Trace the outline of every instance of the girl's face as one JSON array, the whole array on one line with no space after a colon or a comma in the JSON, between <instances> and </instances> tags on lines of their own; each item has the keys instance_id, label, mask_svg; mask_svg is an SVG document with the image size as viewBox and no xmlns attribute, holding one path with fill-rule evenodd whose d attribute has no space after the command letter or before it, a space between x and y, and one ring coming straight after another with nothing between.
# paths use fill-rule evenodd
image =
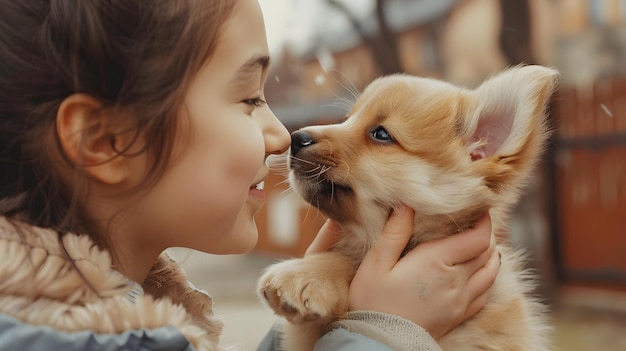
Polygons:
<instances>
[{"instance_id":1,"label":"girl's face","mask_svg":"<svg viewBox=\"0 0 626 351\"><path fill-rule=\"evenodd\" d=\"M247 252L257 244L257 232L254 216L264 202L264 192L255 188L269 173L264 161L268 155L285 151L290 143L290 136L264 101L263 87L267 72L268 50L262 13L256 0L239 0L231 16L225 24L213 56L194 78L187 93L181 113L184 140L178 140L170 166L158 183L143 197L130 218L131 226L128 231L133 238L134 251L151 248L161 250L167 247L180 246L218 254Z\"/></svg>"}]
</instances>

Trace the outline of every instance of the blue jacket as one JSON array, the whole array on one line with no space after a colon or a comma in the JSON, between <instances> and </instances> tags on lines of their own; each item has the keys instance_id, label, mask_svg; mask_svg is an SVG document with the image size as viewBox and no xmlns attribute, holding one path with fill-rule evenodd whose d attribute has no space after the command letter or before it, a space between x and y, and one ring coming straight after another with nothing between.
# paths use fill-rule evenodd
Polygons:
<instances>
[{"instance_id":1,"label":"blue jacket","mask_svg":"<svg viewBox=\"0 0 626 351\"><path fill-rule=\"evenodd\" d=\"M76 351L91 350L96 351L169 351L173 350L190 351L196 350L180 331L172 326L149 329L128 330L117 334L99 334L89 330L67 332L54 329L48 326L36 326L23 323L16 319L4 314L0 314L0 350L53 350Z\"/></svg>"}]
</instances>

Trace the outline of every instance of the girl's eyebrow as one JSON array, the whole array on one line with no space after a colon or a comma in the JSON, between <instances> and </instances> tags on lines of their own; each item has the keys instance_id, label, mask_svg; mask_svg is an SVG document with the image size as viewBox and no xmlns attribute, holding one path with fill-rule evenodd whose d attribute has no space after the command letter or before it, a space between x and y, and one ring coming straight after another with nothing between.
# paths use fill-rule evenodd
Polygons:
<instances>
[{"instance_id":1,"label":"girl's eyebrow","mask_svg":"<svg viewBox=\"0 0 626 351\"><path fill-rule=\"evenodd\" d=\"M254 56L249 59L238 69L232 82L234 83L245 82L252 78L255 78L258 73L258 69L261 68L261 72L267 69L269 65L270 61L270 57L266 55L259 56Z\"/></svg>"}]
</instances>

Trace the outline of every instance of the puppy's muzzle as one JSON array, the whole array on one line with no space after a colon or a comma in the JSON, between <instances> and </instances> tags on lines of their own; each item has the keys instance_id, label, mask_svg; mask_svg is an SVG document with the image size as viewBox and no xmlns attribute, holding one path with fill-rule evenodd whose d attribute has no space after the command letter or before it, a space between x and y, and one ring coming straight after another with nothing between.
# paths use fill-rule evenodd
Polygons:
<instances>
[{"instance_id":1,"label":"puppy's muzzle","mask_svg":"<svg viewBox=\"0 0 626 351\"><path fill-rule=\"evenodd\" d=\"M292 141L291 144L291 155L294 156L302 149L306 147L310 146L316 143L316 141L311 135L304 131L296 131L291 134Z\"/></svg>"}]
</instances>

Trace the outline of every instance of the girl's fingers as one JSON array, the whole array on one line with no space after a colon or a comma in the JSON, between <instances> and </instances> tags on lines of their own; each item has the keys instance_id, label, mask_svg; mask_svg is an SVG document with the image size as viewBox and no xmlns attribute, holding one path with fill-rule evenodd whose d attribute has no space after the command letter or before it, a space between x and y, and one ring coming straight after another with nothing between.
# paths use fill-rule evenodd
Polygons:
<instances>
[{"instance_id":1,"label":"girl's fingers","mask_svg":"<svg viewBox=\"0 0 626 351\"><path fill-rule=\"evenodd\" d=\"M336 222L330 219L328 219L324 224L307 249L304 256L311 254L323 252L327 251L335 245L338 241L342 234L342 229L340 225Z\"/></svg>"},{"instance_id":2,"label":"girl's fingers","mask_svg":"<svg viewBox=\"0 0 626 351\"><path fill-rule=\"evenodd\" d=\"M494 235L492 235L489 248L480 255L465 262L456 265L457 267L461 267L466 273L468 279L476 272L480 269L485 266L488 261L492 258L496 249L496 240Z\"/></svg>"},{"instance_id":3,"label":"girl's fingers","mask_svg":"<svg viewBox=\"0 0 626 351\"><path fill-rule=\"evenodd\" d=\"M388 271L396 265L412 234L414 215L414 211L405 205L401 203L397 208L393 210L384 228L380 240L368 251L360 266L370 266L374 269Z\"/></svg>"},{"instance_id":4,"label":"girl's fingers","mask_svg":"<svg viewBox=\"0 0 626 351\"><path fill-rule=\"evenodd\" d=\"M500 253L494 250L486 263L473 274L470 277L467 282L466 291L469 301L472 301L485 294L493 285L497 276L501 264Z\"/></svg>"},{"instance_id":5,"label":"girl's fingers","mask_svg":"<svg viewBox=\"0 0 626 351\"><path fill-rule=\"evenodd\" d=\"M443 261L450 265L455 265L463 263L479 256L489 248L491 243L491 222L488 211L476 224L473 228L457 234L439 240L447 242L439 246L442 248Z\"/></svg>"},{"instance_id":6,"label":"girl's fingers","mask_svg":"<svg viewBox=\"0 0 626 351\"><path fill-rule=\"evenodd\" d=\"M466 309L465 314L463 320L466 320L474 316L479 312L482 310L482 309L486 304L488 296L487 291L469 303Z\"/></svg>"}]
</instances>

